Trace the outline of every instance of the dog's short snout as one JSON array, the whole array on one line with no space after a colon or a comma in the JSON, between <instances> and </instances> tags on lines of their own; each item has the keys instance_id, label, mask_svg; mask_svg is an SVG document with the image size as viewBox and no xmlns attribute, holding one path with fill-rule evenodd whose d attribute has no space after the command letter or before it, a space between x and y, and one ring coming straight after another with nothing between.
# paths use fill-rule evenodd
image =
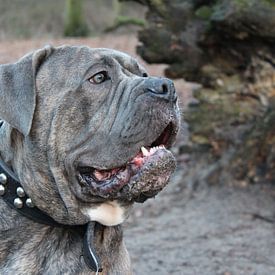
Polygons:
<instances>
[{"instance_id":1,"label":"dog's short snout","mask_svg":"<svg viewBox=\"0 0 275 275\"><path fill-rule=\"evenodd\" d=\"M170 79L164 78L149 77L149 78L145 80L144 86L144 90L154 96L165 99L165 100L173 102L176 102L177 98L177 97L174 85L172 81Z\"/></svg>"}]
</instances>

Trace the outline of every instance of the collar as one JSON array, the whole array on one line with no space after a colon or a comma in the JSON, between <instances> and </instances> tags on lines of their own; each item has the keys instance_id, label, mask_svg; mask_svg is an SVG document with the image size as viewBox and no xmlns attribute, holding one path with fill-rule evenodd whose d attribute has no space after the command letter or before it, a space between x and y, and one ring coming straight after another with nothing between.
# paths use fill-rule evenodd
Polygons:
<instances>
[{"instance_id":1,"label":"collar","mask_svg":"<svg viewBox=\"0 0 275 275\"><path fill-rule=\"evenodd\" d=\"M93 271L97 273L102 271L101 265L99 260L97 256L93 245L94 231L95 222L90 222L87 224L79 226L73 225L69 225L61 224L57 222L52 218L35 206L31 198L27 195L15 174L13 172L7 165L0 160L0 195L7 204L21 214L35 222L51 226L58 227L69 228L76 227L83 227L86 231L84 238L82 255L87 266Z\"/></svg>"}]
</instances>

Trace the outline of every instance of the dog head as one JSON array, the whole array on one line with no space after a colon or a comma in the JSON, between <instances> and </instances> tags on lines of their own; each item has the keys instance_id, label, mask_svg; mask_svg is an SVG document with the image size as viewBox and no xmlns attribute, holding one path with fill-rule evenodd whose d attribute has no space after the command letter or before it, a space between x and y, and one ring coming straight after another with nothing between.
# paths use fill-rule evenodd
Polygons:
<instances>
[{"instance_id":1,"label":"dog head","mask_svg":"<svg viewBox=\"0 0 275 275\"><path fill-rule=\"evenodd\" d=\"M67 224L82 224L92 220L108 225L121 224L134 201L141 202L157 194L166 185L171 174L175 168L175 160L169 149L175 139L179 126L179 114L175 89L171 80L164 78L150 77L137 61L124 53L108 49L93 49L86 47L63 46L58 48L47 47L24 57L16 63L0 66L0 91L1 101L0 116L5 122L1 130L9 141L10 151L5 160L11 163L28 195L33 201L35 205L59 222Z\"/></svg>"}]
</instances>

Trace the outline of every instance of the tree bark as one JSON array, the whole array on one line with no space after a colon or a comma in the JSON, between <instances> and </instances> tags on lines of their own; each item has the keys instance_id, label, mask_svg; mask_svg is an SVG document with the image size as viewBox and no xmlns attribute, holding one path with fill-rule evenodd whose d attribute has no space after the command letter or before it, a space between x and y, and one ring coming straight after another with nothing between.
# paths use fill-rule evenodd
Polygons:
<instances>
[{"instance_id":1,"label":"tree bark","mask_svg":"<svg viewBox=\"0 0 275 275\"><path fill-rule=\"evenodd\" d=\"M275 183L275 69L275 2L271 0L171 0L137 0L148 7L147 17L148 25L139 34L139 39L142 44L137 49L138 53L149 63L165 63L170 65L165 72L168 77L175 78L183 77L187 80L201 83L204 87L195 93L197 101L192 103L185 115L190 127L190 140L188 146L184 146L180 151L191 152L196 164L205 161L206 168L211 166L211 172L205 174L205 179L209 182L222 182L227 181L239 183L266 181Z\"/></svg>"},{"instance_id":2,"label":"tree bark","mask_svg":"<svg viewBox=\"0 0 275 275\"><path fill-rule=\"evenodd\" d=\"M84 21L83 17L82 0L66 0L66 4L65 25L64 36L75 37L83 37L88 35L89 31L87 26Z\"/></svg>"}]
</instances>

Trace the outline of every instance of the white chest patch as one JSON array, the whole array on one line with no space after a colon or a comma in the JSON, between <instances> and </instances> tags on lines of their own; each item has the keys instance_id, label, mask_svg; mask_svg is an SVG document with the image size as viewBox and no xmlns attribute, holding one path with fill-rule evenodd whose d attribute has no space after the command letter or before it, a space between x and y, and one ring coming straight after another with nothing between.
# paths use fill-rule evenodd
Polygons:
<instances>
[{"instance_id":1,"label":"white chest patch","mask_svg":"<svg viewBox=\"0 0 275 275\"><path fill-rule=\"evenodd\" d=\"M84 208L82 211L83 214L89 217L90 221L96 221L104 225L108 226L112 226L117 225L121 223L125 220L125 209L120 206L117 202L118 201L113 201L109 202L103 203L101 205L96 208Z\"/></svg>"}]
</instances>

